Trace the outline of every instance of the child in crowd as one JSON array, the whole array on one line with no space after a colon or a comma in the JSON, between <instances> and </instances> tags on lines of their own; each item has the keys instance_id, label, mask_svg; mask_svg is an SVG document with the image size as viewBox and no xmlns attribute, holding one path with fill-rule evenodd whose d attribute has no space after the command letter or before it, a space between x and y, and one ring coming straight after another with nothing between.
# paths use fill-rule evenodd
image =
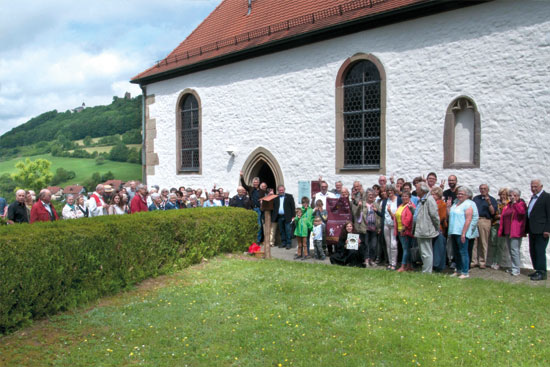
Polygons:
<instances>
[{"instance_id":1,"label":"child in crowd","mask_svg":"<svg viewBox=\"0 0 550 367\"><path fill-rule=\"evenodd\" d=\"M323 247L323 242L325 229L325 225L322 220L320 216L316 216L314 220L314 225L312 231L312 238L314 246L314 254L316 259L325 260L326 256Z\"/></svg>"},{"instance_id":2,"label":"child in crowd","mask_svg":"<svg viewBox=\"0 0 550 367\"><path fill-rule=\"evenodd\" d=\"M313 213L314 217L320 217L324 224L326 224L328 218L328 214L326 210L323 209L323 204L322 200L318 200L315 202L315 206L314 211Z\"/></svg>"},{"instance_id":3,"label":"child in crowd","mask_svg":"<svg viewBox=\"0 0 550 367\"><path fill-rule=\"evenodd\" d=\"M296 236L298 244L297 249L297 254L295 255L295 259L299 258L303 260L306 259L307 253L307 240L308 232L310 229L310 222L303 215L302 209L298 208L296 211L296 216L293 220L295 225L295 229L294 234Z\"/></svg>"},{"instance_id":4,"label":"child in crowd","mask_svg":"<svg viewBox=\"0 0 550 367\"><path fill-rule=\"evenodd\" d=\"M314 218L318 217L321 218L321 219L326 229L326 224L328 219L328 215L327 211L323 209L323 203L320 199L315 202L315 208L313 214ZM323 234L322 246L324 253L327 254L327 246L325 238Z\"/></svg>"}]
</instances>

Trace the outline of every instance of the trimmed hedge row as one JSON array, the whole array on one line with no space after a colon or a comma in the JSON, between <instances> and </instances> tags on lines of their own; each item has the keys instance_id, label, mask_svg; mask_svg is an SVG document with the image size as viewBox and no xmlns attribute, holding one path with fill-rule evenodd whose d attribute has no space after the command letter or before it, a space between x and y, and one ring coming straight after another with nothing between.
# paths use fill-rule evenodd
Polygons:
<instances>
[{"instance_id":1,"label":"trimmed hedge row","mask_svg":"<svg viewBox=\"0 0 550 367\"><path fill-rule=\"evenodd\" d=\"M27 323L31 320L63 311L105 295L117 292L144 279L166 273L174 269L180 269L222 252L244 251L254 240L257 229L256 212L233 208L198 208L190 210L161 211L119 216L110 216L25 225L0 227L0 334L4 334Z\"/></svg>"}]
</instances>

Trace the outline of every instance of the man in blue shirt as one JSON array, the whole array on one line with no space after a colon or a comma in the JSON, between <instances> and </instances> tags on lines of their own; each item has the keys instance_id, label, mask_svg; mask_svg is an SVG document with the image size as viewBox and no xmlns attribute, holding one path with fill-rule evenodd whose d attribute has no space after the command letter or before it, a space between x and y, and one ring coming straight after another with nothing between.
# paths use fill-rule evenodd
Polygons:
<instances>
[{"instance_id":1,"label":"man in blue shirt","mask_svg":"<svg viewBox=\"0 0 550 367\"><path fill-rule=\"evenodd\" d=\"M497 202L495 198L489 195L489 188L487 184L481 184L479 187L480 195L475 196L473 199L478 210L479 216L478 226L479 236L475 241L472 254L471 267L478 266L481 270L486 268L487 253L489 246L489 242L492 220L497 210Z\"/></svg>"}]
</instances>

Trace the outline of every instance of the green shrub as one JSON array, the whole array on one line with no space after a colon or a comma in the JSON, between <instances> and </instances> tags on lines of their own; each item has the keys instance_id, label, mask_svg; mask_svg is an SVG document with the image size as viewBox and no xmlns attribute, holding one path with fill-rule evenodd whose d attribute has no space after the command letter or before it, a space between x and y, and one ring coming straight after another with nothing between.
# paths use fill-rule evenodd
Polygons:
<instances>
[{"instance_id":1,"label":"green shrub","mask_svg":"<svg viewBox=\"0 0 550 367\"><path fill-rule=\"evenodd\" d=\"M144 279L184 267L223 252L243 251L254 241L256 230L256 213L236 208L206 208L198 209L164 211L118 216L110 216L27 225L1 226L0 231L0 334L11 331L33 320L62 311L105 295L115 293Z\"/></svg>"}]
</instances>

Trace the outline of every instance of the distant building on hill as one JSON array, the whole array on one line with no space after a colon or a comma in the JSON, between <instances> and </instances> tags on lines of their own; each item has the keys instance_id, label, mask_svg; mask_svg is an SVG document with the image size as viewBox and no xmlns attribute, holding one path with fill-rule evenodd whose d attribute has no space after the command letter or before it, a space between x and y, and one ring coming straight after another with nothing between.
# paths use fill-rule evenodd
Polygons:
<instances>
[{"instance_id":1,"label":"distant building on hill","mask_svg":"<svg viewBox=\"0 0 550 367\"><path fill-rule=\"evenodd\" d=\"M124 99L129 100L131 99L131 94L130 92L126 92L124 96Z\"/></svg>"},{"instance_id":2,"label":"distant building on hill","mask_svg":"<svg viewBox=\"0 0 550 367\"><path fill-rule=\"evenodd\" d=\"M83 101L82 106L77 107L71 110L71 112L76 113L83 111L86 107L84 102Z\"/></svg>"}]
</instances>

